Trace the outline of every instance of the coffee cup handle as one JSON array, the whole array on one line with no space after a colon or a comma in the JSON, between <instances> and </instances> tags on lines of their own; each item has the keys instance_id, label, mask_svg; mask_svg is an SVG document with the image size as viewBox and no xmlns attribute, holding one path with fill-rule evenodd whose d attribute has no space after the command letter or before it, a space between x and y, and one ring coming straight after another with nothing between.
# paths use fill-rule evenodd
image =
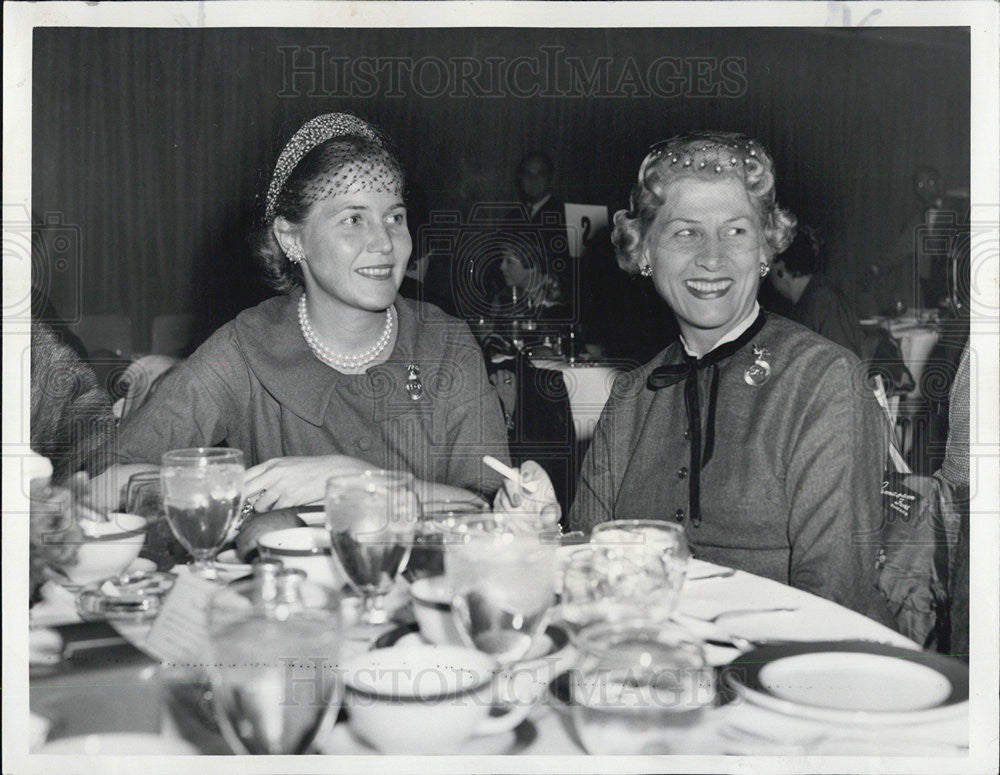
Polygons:
<instances>
[{"instance_id":1,"label":"coffee cup handle","mask_svg":"<svg viewBox=\"0 0 1000 775\"><path fill-rule=\"evenodd\" d=\"M512 730L524 721L533 708L532 704L525 703L514 705L505 705L509 710L501 716L490 716L484 719L475 729L474 736L487 736L501 734Z\"/></svg>"}]
</instances>

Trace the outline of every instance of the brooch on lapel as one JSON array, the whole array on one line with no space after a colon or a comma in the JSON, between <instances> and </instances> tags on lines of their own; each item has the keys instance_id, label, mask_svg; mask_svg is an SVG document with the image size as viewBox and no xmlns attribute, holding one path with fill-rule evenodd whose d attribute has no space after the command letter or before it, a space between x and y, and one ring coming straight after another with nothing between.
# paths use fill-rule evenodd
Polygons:
<instances>
[{"instance_id":1,"label":"brooch on lapel","mask_svg":"<svg viewBox=\"0 0 1000 775\"><path fill-rule=\"evenodd\" d=\"M408 374L405 388L411 400L416 401L420 400L424 393L424 388L420 378L420 368L418 364L411 362L406 365Z\"/></svg>"},{"instance_id":2,"label":"brooch on lapel","mask_svg":"<svg viewBox=\"0 0 1000 775\"><path fill-rule=\"evenodd\" d=\"M770 355L769 351L762 347L753 346L753 351L755 359L754 363L747 369L744 375L745 382L751 386L760 386L766 383L769 379L771 372L771 367L767 359Z\"/></svg>"}]
</instances>

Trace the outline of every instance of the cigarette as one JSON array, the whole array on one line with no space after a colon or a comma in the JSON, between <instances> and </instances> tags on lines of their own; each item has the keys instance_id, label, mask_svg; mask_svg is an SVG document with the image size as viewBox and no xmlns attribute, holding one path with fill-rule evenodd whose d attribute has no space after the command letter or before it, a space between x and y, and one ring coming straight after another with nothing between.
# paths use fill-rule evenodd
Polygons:
<instances>
[{"instance_id":1,"label":"cigarette","mask_svg":"<svg viewBox=\"0 0 1000 775\"><path fill-rule=\"evenodd\" d=\"M522 482L519 471L506 465L494 457L487 455L483 457L483 461L486 465L512 482L517 483L525 491L530 494L534 493L538 488L540 482Z\"/></svg>"}]
</instances>

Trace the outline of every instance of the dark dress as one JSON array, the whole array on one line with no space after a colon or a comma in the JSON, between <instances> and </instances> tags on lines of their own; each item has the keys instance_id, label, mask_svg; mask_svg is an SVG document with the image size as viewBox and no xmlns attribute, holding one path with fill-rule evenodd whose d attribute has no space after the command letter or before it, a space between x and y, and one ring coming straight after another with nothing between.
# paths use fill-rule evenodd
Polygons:
<instances>
[{"instance_id":1,"label":"dark dress","mask_svg":"<svg viewBox=\"0 0 1000 775\"><path fill-rule=\"evenodd\" d=\"M862 358L862 332L857 315L845 294L823 274L813 274L797 303L789 308L789 317L826 338L848 349L858 356Z\"/></svg>"}]
</instances>

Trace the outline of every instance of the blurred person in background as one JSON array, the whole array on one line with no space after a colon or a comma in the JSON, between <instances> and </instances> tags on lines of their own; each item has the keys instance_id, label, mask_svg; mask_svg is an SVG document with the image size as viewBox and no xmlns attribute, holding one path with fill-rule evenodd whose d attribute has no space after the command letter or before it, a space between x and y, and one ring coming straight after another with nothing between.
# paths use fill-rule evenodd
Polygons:
<instances>
[{"instance_id":1,"label":"blurred person in background","mask_svg":"<svg viewBox=\"0 0 1000 775\"><path fill-rule=\"evenodd\" d=\"M821 239L818 232L808 225L799 224L796 236L788 248L773 259L769 280L776 291L789 302L786 316L845 348L862 357L862 332L856 312L847 297L825 273Z\"/></svg>"}]
</instances>

